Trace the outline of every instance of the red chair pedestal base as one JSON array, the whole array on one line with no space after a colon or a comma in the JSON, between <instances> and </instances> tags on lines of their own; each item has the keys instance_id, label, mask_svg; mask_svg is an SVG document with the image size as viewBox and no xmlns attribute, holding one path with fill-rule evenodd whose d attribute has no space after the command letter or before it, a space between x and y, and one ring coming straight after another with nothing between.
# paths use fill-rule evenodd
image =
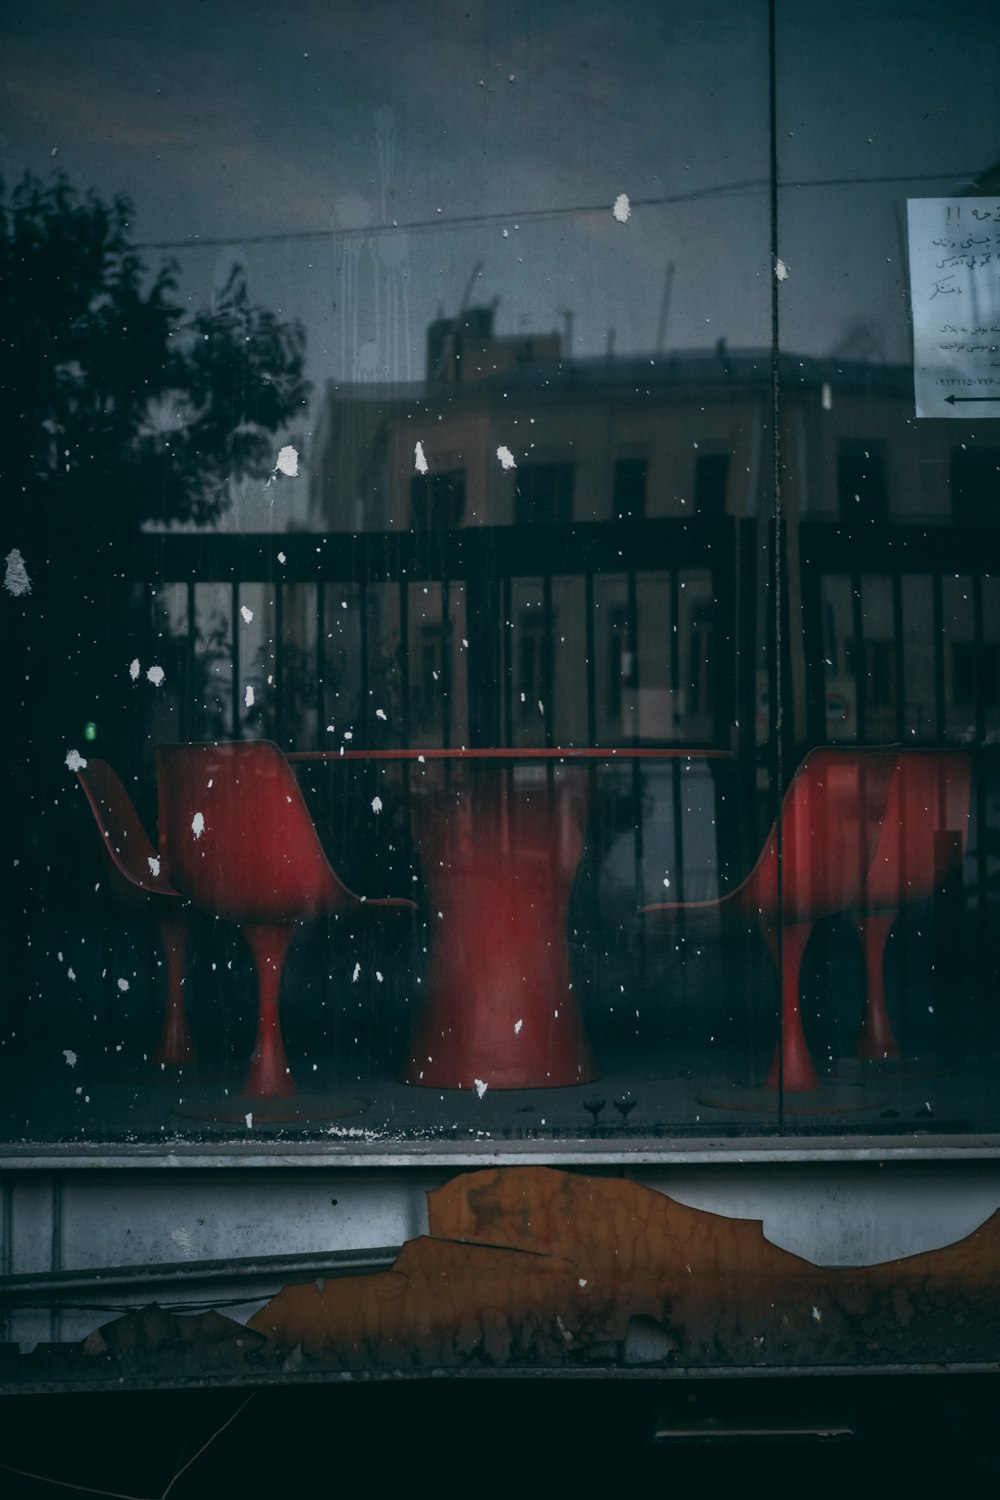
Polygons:
<instances>
[{"instance_id":1,"label":"red chair pedestal base","mask_svg":"<svg viewBox=\"0 0 1000 1500\"><path fill-rule=\"evenodd\" d=\"M813 928L813 923L786 923L781 927L779 964L779 937L771 928L766 935L768 946L781 972L781 1022L779 1039L765 1085L768 1090L777 1090L780 1086L785 1092L810 1093L820 1088L820 1081L809 1051L802 1024L799 991L802 958Z\"/></svg>"},{"instance_id":2,"label":"red chair pedestal base","mask_svg":"<svg viewBox=\"0 0 1000 1500\"><path fill-rule=\"evenodd\" d=\"M295 925L268 926L247 924L242 930L253 955L258 983L258 1020L255 1046L242 1091L243 1098L252 1099L289 1098L297 1093L287 1060L280 1028L278 998L285 959L296 932Z\"/></svg>"},{"instance_id":3,"label":"red chair pedestal base","mask_svg":"<svg viewBox=\"0 0 1000 1500\"><path fill-rule=\"evenodd\" d=\"M864 1061L894 1061L900 1058L901 1052L888 1015L884 985L884 956L889 933L894 923L896 912L889 912L857 917L854 924L858 933L864 953L866 978L866 997L864 1017L854 1052L855 1057Z\"/></svg>"},{"instance_id":4,"label":"red chair pedestal base","mask_svg":"<svg viewBox=\"0 0 1000 1500\"><path fill-rule=\"evenodd\" d=\"M196 1060L196 1050L189 1030L184 999L184 990L187 944L187 918L183 915L174 917L159 917L156 924L165 956L167 976L167 1001L163 1024L153 1061L160 1066L176 1068L192 1065Z\"/></svg>"}]
</instances>

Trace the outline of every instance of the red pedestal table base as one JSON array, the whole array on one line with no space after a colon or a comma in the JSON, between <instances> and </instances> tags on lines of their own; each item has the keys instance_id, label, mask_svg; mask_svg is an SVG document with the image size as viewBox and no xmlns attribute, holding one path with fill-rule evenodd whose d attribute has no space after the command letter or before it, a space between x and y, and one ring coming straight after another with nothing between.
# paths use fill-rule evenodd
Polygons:
<instances>
[{"instance_id":1,"label":"red pedestal table base","mask_svg":"<svg viewBox=\"0 0 1000 1500\"><path fill-rule=\"evenodd\" d=\"M596 1073L570 974L567 933L569 895L582 844L582 807L565 786L539 790L534 798L459 794L457 802L437 797L417 810L416 825L424 860L432 920L432 943L424 1010L404 1075L407 1083L430 1087L473 1090L542 1088L577 1085L593 1080Z\"/></svg>"}]
</instances>

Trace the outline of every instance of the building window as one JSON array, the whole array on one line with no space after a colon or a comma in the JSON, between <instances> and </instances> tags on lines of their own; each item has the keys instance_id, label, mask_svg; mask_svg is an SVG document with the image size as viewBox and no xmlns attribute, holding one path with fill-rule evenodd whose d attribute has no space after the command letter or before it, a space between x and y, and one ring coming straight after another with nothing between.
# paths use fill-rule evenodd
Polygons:
<instances>
[{"instance_id":1,"label":"building window","mask_svg":"<svg viewBox=\"0 0 1000 1500\"><path fill-rule=\"evenodd\" d=\"M464 518L466 487L465 470L454 470L437 474L415 475L411 481L411 522L413 530L444 530L460 526Z\"/></svg>"},{"instance_id":2,"label":"building window","mask_svg":"<svg viewBox=\"0 0 1000 1500\"><path fill-rule=\"evenodd\" d=\"M645 515L646 505L648 463L645 458L623 458L616 461L614 468L613 493L614 517L619 520L640 519Z\"/></svg>"},{"instance_id":3,"label":"building window","mask_svg":"<svg viewBox=\"0 0 1000 1500\"><path fill-rule=\"evenodd\" d=\"M572 520L573 506L574 465L566 463L542 463L521 466L517 469L514 514L515 524L550 524L567 523Z\"/></svg>"},{"instance_id":4,"label":"building window","mask_svg":"<svg viewBox=\"0 0 1000 1500\"><path fill-rule=\"evenodd\" d=\"M952 451L950 465L950 487L953 518L957 523L972 524L995 524L1000 517L1000 447L979 448L955 447Z\"/></svg>"},{"instance_id":5,"label":"building window","mask_svg":"<svg viewBox=\"0 0 1000 1500\"><path fill-rule=\"evenodd\" d=\"M969 705L975 704L978 699L984 707L995 707L1000 700L1000 651L995 643L983 643L977 651L973 642L957 642L952 645L952 699L956 704Z\"/></svg>"},{"instance_id":6,"label":"building window","mask_svg":"<svg viewBox=\"0 0 1000 1500\"><path fill-rule=\"evenodd\" d=\"M731 457L727 454L699 454L695 462L695 482L694 491L695 507L698 514L720 516L725 514L728 474Z\"/></svg>"}]
</instances>

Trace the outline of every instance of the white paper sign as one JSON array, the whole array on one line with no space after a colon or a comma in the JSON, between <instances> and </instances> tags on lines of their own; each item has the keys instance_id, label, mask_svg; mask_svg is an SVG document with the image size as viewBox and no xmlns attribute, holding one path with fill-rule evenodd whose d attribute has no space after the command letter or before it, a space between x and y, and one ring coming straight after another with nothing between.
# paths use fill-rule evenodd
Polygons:
<instances>
[{"instance_id":1,"label":"white paper sign","mask_svg":"<svg viewBox=\"0 0 1000 1500\"><path fill-rule=\"evenodd\" d=\"M908 229L914 351L916 417L973 418L1000 417L1000 197L908 199Z\"/></svg>"}]
</instances>

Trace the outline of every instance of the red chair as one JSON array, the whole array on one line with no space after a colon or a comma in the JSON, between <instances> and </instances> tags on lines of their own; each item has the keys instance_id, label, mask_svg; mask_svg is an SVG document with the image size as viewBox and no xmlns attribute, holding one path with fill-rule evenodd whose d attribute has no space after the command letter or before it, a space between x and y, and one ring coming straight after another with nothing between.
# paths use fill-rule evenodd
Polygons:
<instances>
[{"instance_id":1,"label":"red chair","mask_svg":"<svg viewBox=\"0 0 1000 1500\"><path fill-rule=\"evenodd\" d=\"M863 1060L895 1060L901 1053L887 1011L884 984L884 955L888 937L902 906L926 900L962 863L967 842L972 760L966 752L900 752L893 769L879 839L854 921L864 951L866 978L866 1006L854 1055Z\"/></svg>"},{"instance_id":2,"label":"red chair","mask_svg":"<svg viewBox=\"0 0 1000 1500\"><path fill-rule=\"evenodd\" d=\"M871 863L895 758L892 752L845 749L815 749L801 763L783 799L780 826L776 823L753 869L736 889L713 901L682 903L653 903L641 908L644 913L719 911L723 917L758 926L782 974L780 1039L765 1087L805 1093L819 1088L819 1080L805 1038L798 999L802 957L816 920L855 905Z\"/></svg>"},{"instance_id":3,"label":"red chair","mask_svg":"<svg viewBox=\"0 0 1000 1500\"><path fill-rule=\"evenodd\" d=\"M296 1093L280 1031L278 1001L283 965L299 922L362 906L416 909L406 898L371 900L354 895L340 880L328 862L290 764L276 744L261 742L162 746L157 751L161 844L170 878L203 910L239 924L254 957L259 1004L256 1043L243 1091L248 1098L289 1097Z\"/></svg>"},{"instance_id":4,"label":"red chair","mask_svg":"<svg viewBox=\"0 0 1000 1500\"><path fill-rule=\"evenodd\" d=\"M130 908L148 911L155 923L165 955L167 972L167 1004L161 1035L153 1058L157 1063L177 1068L195 1061L195 1050L188 1027L183 991L187 943L187 918L180 893L169 883L127 791L110 765L101 759L90 759L75 772L93 812L101 839L102 859L115 897Z\"/></svg>"}]
</instances>

